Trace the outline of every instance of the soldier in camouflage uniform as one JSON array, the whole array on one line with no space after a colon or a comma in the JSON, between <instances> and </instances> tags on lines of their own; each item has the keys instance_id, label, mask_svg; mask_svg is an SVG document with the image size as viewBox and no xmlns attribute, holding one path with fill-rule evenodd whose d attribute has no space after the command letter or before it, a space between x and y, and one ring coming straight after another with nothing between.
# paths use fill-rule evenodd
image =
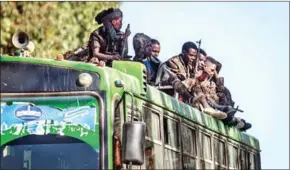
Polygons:
<instances>
[{"instance_id":1,"label":"soldier in camouflage uniform","mask_svg":"<svg viewBox=\"0 0 290 170\"><path fill-rule=\"evenodd\" d=\"M131 32L129 26L127 28L125 33L121 31L123 15L121 9L115 9L111 8L101 11L95 18L96 22L103 25L91 33L88 43L74 52L68 52L65 56L70 55L71 58L76 58L71 60L85 61L99 65L105 62L110 67L112 60L119 60L124 59L121 57L127 57L128 49L127 39Z\"/></svg>"},{"instance_id":2,"label":"soldier in camouflage uniform","mask_svg":"<svg viewBox=\"0 0 290 170\"><path fill-rule=\"evenodd\" d=\"M245 120L234 116L238 109L234 109L233 106L229 105L228 104L224 105L220 102L228 99L226 97L224 94L225 87L224 86L224 79L218 75L222 65L217 61L211 57L207 56L207 58L204 66L203 71L208 76L205 78L201 76L200 76L195 87L194 88L195 94L196 92L196 97L203 106L207 107L211 107L218 110L219 114L209 112L205 109L204 111L220 119L222 119L225 124L236 126L238 129L242 130L246 130L250 128L251 128L251 124L246 122ZM225 113L227 114L222 117L218 117L224 115L221 113Z\"/></svg>"}]
</instances>

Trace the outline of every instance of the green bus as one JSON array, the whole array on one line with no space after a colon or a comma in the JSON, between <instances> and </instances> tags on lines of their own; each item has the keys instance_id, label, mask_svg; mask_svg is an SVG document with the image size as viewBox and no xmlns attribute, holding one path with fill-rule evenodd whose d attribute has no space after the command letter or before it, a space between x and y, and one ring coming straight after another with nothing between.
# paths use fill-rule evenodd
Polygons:
<instances>
[{"instance_id":1,"label":"green bus","mask_svg":"<svg viewBox=\"0 0 290 170\"><path fill-rule=\"evenodd\" d=\"M254 137L235 128L224 125L221 121L201 112L190 106L177 100L171 94L163 92L160 88L147 85L146 80L146 69L143 64L130 61L114 61L112 67L98 67L92 64L72 61L36 58L29 58L4 55L0 57L1 63L1 140L0 147L1 169L119 169L123 168L140 169L261 169L259 141Z\"/></svg>"}]
</instances>

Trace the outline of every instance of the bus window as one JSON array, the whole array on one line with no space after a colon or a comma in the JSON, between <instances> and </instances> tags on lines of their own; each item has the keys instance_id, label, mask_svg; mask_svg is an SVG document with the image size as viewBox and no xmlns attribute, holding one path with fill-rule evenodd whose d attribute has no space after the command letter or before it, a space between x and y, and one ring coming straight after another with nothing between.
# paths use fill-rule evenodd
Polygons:
<instances>
[{"instance_id":1,"label":"bus window","mask_svg":"<svg viewBox=\"0 0 290 170\"><path fill-rule=\"evenodd\" d=\"M153 111L151 111L151 109L144 107L144 120L146 124L146 136L150 138L152 140L157 140L161 141L160 118L158 114Z\"/></svg>"},{"instance_id":2,"label":"bus window","mask_svg":"<svg viewBox=\"0 0 290 170\"><path fill-rule=\"evenodd\" d=\"M215 162L219 164L220 165L226 165L226 160L225 147L225 143L222 141L215 138L214 139L214 145L215 151L214 149L215 155Z\"/></svg>"},{"instance_id":3,"label":"bus window","mask_svg":"<svg viewBox=\"0 0 290 170\"><path fill-rule=\"evenodd\" d=\"M171 119L164 117L164 130L165 154L165 169L180 169L180 161L181 163L179 149L180 148L179 141L179 135L178 122L175 121Z\"/></svg>"},{"instance_id":4,"label":"bus window","mask_svg":"<svg viewBox=\"0 0 290 170\"><path fill-rule=\"evenodd\" d=\"M144 119L144 120L146 124L146 136L145 149L146 169L163 169L163 153L161 137L160 121L160 117L158 113L147 107L143 107Z\"/></svg>"},{"instance_id":5,"label":"bus window","mask_svg":"<svg viewBox=\"0 0 290 170\"><path fill-rule=\"evenodd\" d=\"M248 169L247 164L246 151L242 149L240 151L241 168L242 169Z\"/></svg>"},{"instance_id":6,"label":"bus window","mask_svg":"<svg viewBox=\"0 0 290 170\"><path fill-rule=\"evenodd\" d=\"M178 147L179 149L179 140L178 123L176 121L169 119L165 117L164 118L164 132L165 144L166 144L172 147L177 149Z\"/></svg>"},{"instance_id":7,"label":"bus window","mask_svg":"<svg viewBox=\"0 0 290 170\"><path fill-rule=\"evenodd\" d=\"M250 167L249 165L250 169L255 169L255 155L253 153L249 153L249 159Z\"/></svg>"},{"instance_id":8,"label":"bus window","mask_svg":"<svg viewBox=\"0 0 290 170\"><path fill-rule=\"evenodd\" d=\"M202 147L203 153L203 158L208 160L212 160L212 156L211 151L212 151L211 146L211 137L209 135L203 134L202 135L202 145L203 149Z\"/></svg>"},{"instance_id":9,"label":"bus window","mask_svg":"<svg viewBox=\"0 0 290 170\"><path fill-rule=\"evenodd\" d=\"M195 130L192 129L184 125L181 126L182 139L183 157L183 169L196 169L196 157L195 159L196 153L196 135Z\"/></svg>"},{"instance_id":10,"label":"bus window","mask_svg":"<svg viewBox=\"0 0 290 170\"><path fill-rule=\"evenodd\" d=\"M202 157L201 163L201 167L204 169L212 169L212 153L211 140L211 136L203 133L201 133L201 148L202 152L200 153L202 153L201 157Z\"/></svg>"},{"instance_id":11,"label":"bus window","mask_svg":"<svg viewBox=\"0 0 290 170\"><path fill-rule=\"evenodd\" d=\"M162 146L161 144L157 144L148 140L146 140L145 145L145 153L146 165L146 169L163 169L162 150Z\"/></svg>"},{"instance_id":12,"label":"bus window","mask_svg":"<svg viewBox=\"0 0 290 170\"><path fill-rule=\"evenodd\" d=\"M229 156L230 154L229 159L229 165L230 169L236 169L237 167L237 163L238 151L237 147L234 146L229 144L228 146L229 152Z\"/></svg>"}]
</instances>

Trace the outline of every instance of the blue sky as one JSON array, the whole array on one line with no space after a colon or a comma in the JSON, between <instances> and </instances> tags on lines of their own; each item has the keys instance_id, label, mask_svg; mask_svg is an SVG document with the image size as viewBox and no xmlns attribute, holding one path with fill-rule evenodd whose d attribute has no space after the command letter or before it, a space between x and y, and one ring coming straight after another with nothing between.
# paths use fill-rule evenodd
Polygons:
<instances>
[{"instance_id":1,"label":"blue sky","mask_svg":"<svg viewBox=\"0 0 290 170\"><path fill-rule=\"evenodd\" d=\"M132 38L136 32L143 32L151 37L159 40L161 44L161 50L160 59L164 61L180 52L182 44L187 41L195 41L202 38L202 46L210 56L212 56L218 60L223 64L221 75L225 77L225 84L230 90L234 100L245 112L236 114L253 124L253 127L247 132L259 139L262 152L262 168L266 169L275 168L289 169L289 4L285 2L176 2L123 2L121 8L124 13L124 30L128 22L130 24L132 33L129 39L129 54L134 55L132 44Z\"/></svg>"}]
</instances>

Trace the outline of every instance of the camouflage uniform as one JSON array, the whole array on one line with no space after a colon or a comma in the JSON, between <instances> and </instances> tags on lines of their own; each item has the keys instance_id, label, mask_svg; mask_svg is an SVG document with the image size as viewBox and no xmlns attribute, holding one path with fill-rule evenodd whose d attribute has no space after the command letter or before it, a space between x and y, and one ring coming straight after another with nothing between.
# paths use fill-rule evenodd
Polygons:
<instances>
[{"instance_id":1,"label":"camouflage uniform","mask_svg":"<svg viewBox=\"0 0 290 170\"><path fill-rule=\"evenodd\" d=\"M186 65L182 57L183 54L179 54L179 55L173 57L169 59L166 63L167 66L171 72L175 74L178 79L186 86L189 91L192 91L193 85L195 84L194 75L194 68L193 63L190 63ZM174 80L170 78L169 78L166 84L171 84Z\"/></svg>"},{"instance_id":2,"label":"camouflage uniform","mask_svg":"<svg viewBox=\"0 0 290 170\"><path fill-rule=\"evenodd\" d=\"M99 48L99 52L102 53L106 53L107 50L108 52L108 41L106 40L105 31L104 27L102 26L100 27L91 33L88 43L89 56L88 61L89 62L97 64L99 63L99 59L95 57L93 57L93 50L97 48Z\"/></svg>"}]
</instances>

